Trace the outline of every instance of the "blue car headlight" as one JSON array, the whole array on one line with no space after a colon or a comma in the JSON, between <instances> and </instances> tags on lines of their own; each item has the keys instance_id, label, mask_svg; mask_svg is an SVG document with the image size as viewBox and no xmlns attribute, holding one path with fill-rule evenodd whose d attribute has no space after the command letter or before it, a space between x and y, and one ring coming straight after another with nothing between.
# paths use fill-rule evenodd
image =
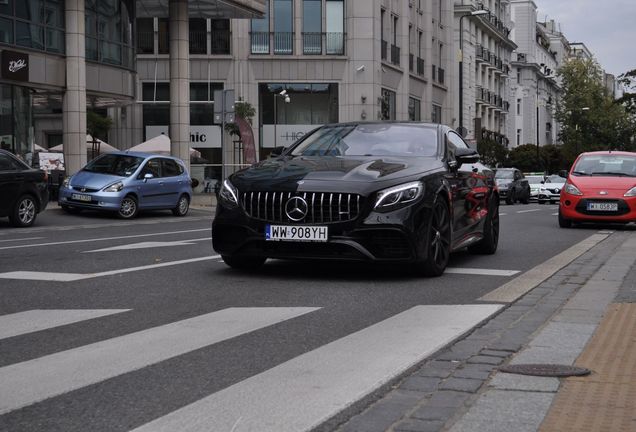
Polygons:
<instances>
[{"instance_id":1,"label":"blue car headlight","mask_svg":"<svg viewBox=\"0 0 636 432\"><path fill-rule=\"evenodd\" d=\"M124 186L123 182L119 181L110 185L103 189L103 192L120 192L124 187Z\"/></svg>"}]
</instances>

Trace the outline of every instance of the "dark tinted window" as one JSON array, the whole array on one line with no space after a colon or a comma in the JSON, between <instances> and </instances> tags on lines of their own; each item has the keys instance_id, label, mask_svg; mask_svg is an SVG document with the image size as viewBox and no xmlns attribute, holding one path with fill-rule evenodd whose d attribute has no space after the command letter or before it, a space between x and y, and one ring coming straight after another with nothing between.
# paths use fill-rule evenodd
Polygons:
<instances>
[{"instance_id":1,"label":"dark tinted window","mask_svg":"<svg viewBox=\"0 0 636 432\"><path fill-rule=\"evenodd\" d=\"M110 174L125 177L132 175L143 161L143 158L129 155L105 154L91 161L83 170L84 171L106 174Z\"/></svg>"},{"instance_id":2,"label":"dark tinted window","mask_svg":"<svg viewBox=\"0 0 636 432\"><path fill-rule=\"evenodd\" d=\"M13 171L19 169L17 163L10 157L4 154L0 154L0 171Z\"/></svg>"},{"instance_id":3,"label":"dark tinted window","mask_svg":"<svg viewBox=\"0 0 636 432\"><path fill-rule=\"evenodd\" d=\"M183 168L175 161L171 159L163 159L162 162L163 173L163 177L169 177L178 176L183 173Z\"/></svg>"}]
</instances>

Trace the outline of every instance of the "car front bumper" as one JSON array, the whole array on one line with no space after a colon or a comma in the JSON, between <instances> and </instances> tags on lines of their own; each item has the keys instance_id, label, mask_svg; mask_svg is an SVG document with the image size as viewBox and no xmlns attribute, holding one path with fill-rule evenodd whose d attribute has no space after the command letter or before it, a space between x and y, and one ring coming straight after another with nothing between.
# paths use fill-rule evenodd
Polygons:
<instances>
[{"instance_id":1,"label":"car front bumper","mask_svg":"<svg viewBox=\"0 0 636 432\"><path fill-rule=\"evenodd\" d=\"M618 222L623 223L636 222L636 197L625 197L621 196L602 198L583 196L576 196L568 194L563 194L560 201L560 211L563 218L583 222ZM589 202L614 202L618 203L618 211L614 212L594 211L587 210L587 206Z\"/></svg>"},{"instance_id":2,"label":"car front bumper","mask_svg":"<svg viewBox=\"0 0 636 432\"><path fill-rule=\"evenodd\" d=\"M111 192L104 192L100 191L94 192L81 192L62 186L59 191L58 205L63 206L70 206L79 208L100 210L117 211L120 207L123 195L119 192L115 193ZM86 196L90 196L91 200L89 201L84 201L72 198L74 194Z\"/></svg>"}]
</instances>

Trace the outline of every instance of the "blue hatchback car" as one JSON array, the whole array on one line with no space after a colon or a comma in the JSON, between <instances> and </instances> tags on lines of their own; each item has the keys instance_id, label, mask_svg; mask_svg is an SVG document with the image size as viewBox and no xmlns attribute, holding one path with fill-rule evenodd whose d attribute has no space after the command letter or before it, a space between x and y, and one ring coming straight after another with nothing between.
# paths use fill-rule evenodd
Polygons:
<instances>
[{"instance_id":1,"label":"blue hatchback car","mask_svg":"<svg viewBox=\"0 0 636 432\"><path fill-rule=\"evenodd\" d=\"M121 218L128 219L134 218L140 210L157 209L170 209L175 216L186 216L192 195L191 179L183 163L180 159L169 156L134 152L114 152L99 156L74 175L65 179L59 191L59 206L69 213L77 213L84 209L100 210L116 212Z\"/></svg>"}]
</instances>

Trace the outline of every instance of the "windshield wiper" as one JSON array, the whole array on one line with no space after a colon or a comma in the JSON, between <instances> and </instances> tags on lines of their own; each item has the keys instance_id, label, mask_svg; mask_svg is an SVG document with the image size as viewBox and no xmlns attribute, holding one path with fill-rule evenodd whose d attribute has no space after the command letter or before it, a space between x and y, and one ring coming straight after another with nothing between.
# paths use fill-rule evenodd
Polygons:
<instances>
[{"instance_id":1,"label":"windshield wiper","mask_svg":"<svg viewBox=\"0 0 636 432\"><path fill-rule=\"evenodd\" d=\"M573 174L578 175L589 176L593 175L582 171L573 171Z\"/></svg>"},{"instance_id":2,"label":"windshield wiper","mask_svg":"<svg viewBox=\"0 0 636 432\"><path fill-rule=\"evenodd\" d=\"M592 175L612 176L619 176L624 177L622 176L629 177L633 177L633 175L621 172L593 172Z\"/></svg>"}]
</instances>

